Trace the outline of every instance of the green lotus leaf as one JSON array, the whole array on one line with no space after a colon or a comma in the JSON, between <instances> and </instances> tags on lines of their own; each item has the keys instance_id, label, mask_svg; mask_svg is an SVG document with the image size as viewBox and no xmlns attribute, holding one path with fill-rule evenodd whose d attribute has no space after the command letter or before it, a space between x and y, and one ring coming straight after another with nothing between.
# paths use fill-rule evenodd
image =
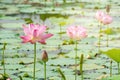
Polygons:
<instances>
[{"instance_id":1,"label":"green lotus leaf","mask_svg":"<svg viewBox=\"0 0 120 80\"><path fill-rule=\"evenodd\" d=\"M120 80L120 75L113 75L115 76L103 78L102 80Z\"/></svg>"},{"instance_id":2,"label":"green lotus leaf","mask_svg":"<svg viewBox=\"0 0 120 80\"><path fill-rule=\"evenodd\" d=\"M120 49L119 48L117 49L111 49L107 51L103 51L103 53L110 57L112 59L116 61L116 62L120 62Z\"/></svg>"}]
</instances>

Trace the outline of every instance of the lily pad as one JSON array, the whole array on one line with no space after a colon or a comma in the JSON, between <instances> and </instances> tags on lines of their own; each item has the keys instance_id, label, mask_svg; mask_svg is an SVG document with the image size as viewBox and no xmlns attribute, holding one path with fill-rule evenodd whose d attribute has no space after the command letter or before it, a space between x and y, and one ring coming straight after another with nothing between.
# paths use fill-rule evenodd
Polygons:
<instances>
[{"instance_id":1,"label":"lily pad","mask_svg":"<svg viewBox=\"0 0 120 80\"><path fill-rule=\"evenodd\" d=\"M111 77L107 77L100 80L120 80L120 75L115 75Z\"/></svg>"},{"instance_id":2,"label":"lily pad","mask_svg":"<svg viewBox=\"0 0 120 80\"><path fill-rule=\"evenodd\" d=\"M97 69L101 69L105 67L99 65L93 64L83 64L83 70L90 70ZM70 68L75 69L75 66L71 66ZM80 68L78 65L77 67L78 71Z\"/></svg>"}]
</instances>

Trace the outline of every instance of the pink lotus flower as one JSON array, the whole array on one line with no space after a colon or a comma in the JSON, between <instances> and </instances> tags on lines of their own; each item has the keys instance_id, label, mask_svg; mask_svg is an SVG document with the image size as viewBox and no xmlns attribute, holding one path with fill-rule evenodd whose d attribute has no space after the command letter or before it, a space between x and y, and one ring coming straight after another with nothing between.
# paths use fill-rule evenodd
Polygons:
<instances>
[{"instance_id":1,"label":"pink lotus flower","mask_svg":"<svg viewBox=\"0 0 120 80\"><path fill-rule=\"evenodd\" d=\"M104 15L102 19L102 22L104 25L112 23L113 20L111 16L107 15Z\"/></svg>"},{"instance_id":2,"label":"pink lotus flower","mask_svg":"<svg viewBox=\"0 0 120 80\"><path fill-rule=\"evenodd\" d=\"M6 80L13 80L11 78L7 78Z\"/></svg>"},{"instance_id":3,"label":"pink lotus flower","mask_svg":"<svg viewBox=\"0 0 120 80\"><path fill-rule=\"evenodd\" d=\"M71 39L80 40L86 37L87 37L86 30L84 27L80 26L70 26L72 27L68 27L66 33L67 31L67 34Z\"/></svg>"},{"instance_id":4,"label":"pink lotus flower","mask_svg":"<svg viewBox=\"0 0 120 80\"><path fill-rule=\"evenodd\" d=\"M29 42L33 44L37 42L41 43L42 44L46 44L45 40L48 38L50 38L50 37L54 35L52 34L46 34L45 32L47 27L43 25L35 24L29 24L29 26L23 25L23 29L24 29L25 36L21 36L21 38L23 41L21 42L25 43Z\"/></svg>"},{"instance_id":5,"label":"pink lotus flower","mask_svg":"<svg viewBox=\"0 0 120 80\"><path fill-rule=\"evenodd\" d=\"M105 13L101 11L97 11L95 16L98 21L101 22L103 17L105 14Z\"/></svg>"}]
</instances>

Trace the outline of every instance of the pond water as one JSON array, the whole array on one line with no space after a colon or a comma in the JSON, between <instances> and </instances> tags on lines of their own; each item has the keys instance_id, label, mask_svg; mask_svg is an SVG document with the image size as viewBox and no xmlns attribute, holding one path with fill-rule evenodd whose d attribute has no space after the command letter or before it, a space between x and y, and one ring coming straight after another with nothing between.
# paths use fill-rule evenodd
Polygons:
<instances>
[{"instance_id":1,"label":"pond water","mask_svg":"<svg viewBox=\"0 0 120 80\"><path fill-rule=\"evenodd\" d=\"M57 70L59 66L66 77L66 80L74 80L75 73L74 71L75 67L74 63L75 55L74 46L75 48L74 42L70 41L69 38L66 33L66 29L71 25L80 25L84 26L87 30L88 37L78 42L78 59L77 57L78 67L77 65L78 74L77 79L80 80L81 76L79 73L79 69L80 55L84 53L83 73L84 71L84 80L102 80L102 78L108 76L109 78L110 71L109 71L111 59L106 55L104 54L98 54L98 35L99 31L98 22L95 18L95 15L97 10L101 10L105 12L106 10L105 8L107 4L111 4L110 14L113 18L113 22L109 25L110 30L109 31L104 24L102 27L102 31L101 50L104 51L115 48L120 48L120 22L119 24L120 18L120 5L119 0L66 0L66 4L61 0L53 0L54 2L51 0L46 1L42 0L20 0L22 1L16 0L1 0L0 7L0 64L1 62L0 70L0 74L3 74L2 57L2 53L3 43L6 42L7 44L5 52L5 60L6 72L12 79L13 80L20 80L19 76L23 76L23 80L30 80L32 79L33 69L33 61L34 45L30 44L31 43L23 44L21 42L20 36L24 34L23 32L22 25L25 24L33 22L33 23L37 23L46 25L49 29L46 31L54 34L54 36L47 40L47 44L45 45L44 45L37 43L37 53L36 74L36 79L39 80L44 80L44 73L43 69L44 69L43 65L41 61L41 54L43 50L47 51L49 57L49 61L47 63L47 79L50 80L61 80L61 76ZM117 64L113 59L112 67L113 77L114 75L118 75ZM106 32L108 31L109 32L109 47L106 47ZM113 80L119 80L118 76ZM60 26L61 28L61 33L60 30ZM106 79L108 78L104 79L103 80L108 80Z\"/></svg>"}]
</instances>

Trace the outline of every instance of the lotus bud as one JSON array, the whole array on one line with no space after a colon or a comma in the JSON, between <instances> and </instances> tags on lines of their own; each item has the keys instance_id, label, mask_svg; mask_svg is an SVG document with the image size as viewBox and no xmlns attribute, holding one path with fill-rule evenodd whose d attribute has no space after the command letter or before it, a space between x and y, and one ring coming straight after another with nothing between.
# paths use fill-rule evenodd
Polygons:
<instances>
[{"instance_id":1,"label":"lotus bud","mask_svg":"<svg viewBox=\"0 0 120 80\"><path fill-rule=\"evenodd\" d=\"M43 62L47 62L48 60L48 56L46 51L45 49L42 53L42 60Z\"/></svg>"},{"instance_id":2,"label":"lotus bud","mask_svg":"<svg viewBox=\"0 0 120 80\"><path fill-rule=\"evenodd\" d=\"M7 43L5 41L3 48L5 51Z\"/></svg>"},{"instance_id":3,"label":"lotus bud","mask_svg":"<svg viewBox=\"0 0 120 80\"><path fill-rule=\"evenodd\" d=\"M109 13L110 11L110 5L107 5L106 8L106 12Z\"/></svg>"},{"instance_id":4,"label":"lotus bud","mask_svg":"<svg viewBox=\"0 0 120 80\"><path fill-rule=\"evenodd\" d=\"M81 53L80 64L83 64L83 61L84 55L82 54Z\"/></svg>"},{"instance_id":5,"label":"lotus bud","mask_svg":"<svg viewBox=\"0 0 120 80\"><path fill-rule=\"evenodd\" d=\"M85 55L81 54L80 61L80 71L81 75L83 76L83 60L84 56ZM80 79L82 80L83 80L83 79ZM84 77L81 77L82 78Z\"/></svg>"}]
</instances>

